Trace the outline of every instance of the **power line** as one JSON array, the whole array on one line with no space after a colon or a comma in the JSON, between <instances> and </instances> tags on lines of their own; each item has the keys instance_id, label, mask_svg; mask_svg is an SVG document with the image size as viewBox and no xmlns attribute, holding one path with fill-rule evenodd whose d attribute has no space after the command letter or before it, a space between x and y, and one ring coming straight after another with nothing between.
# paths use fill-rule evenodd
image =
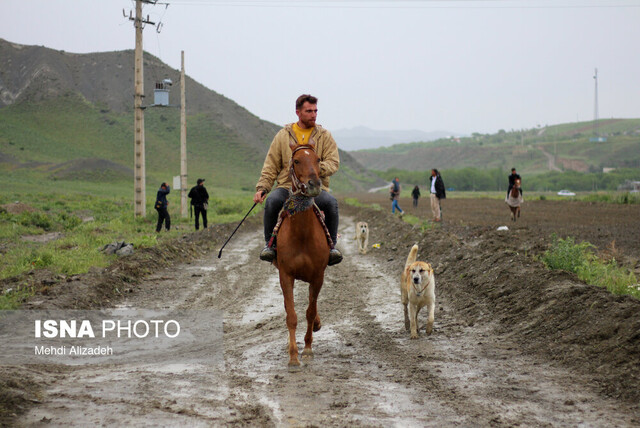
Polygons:
<instances>
[{"instance_id":1,"label":"power line","mask_svg":"<svg viewBox=\"0 0 640 428\"><path fill-rule=\"evenodd\" d=\"M640 8L640 4L633 4L623 3L613 4L606 2L599 4L559 4L553 1L546 4L516 4L523 2L518 0L451 0L447 1L439 0L403 0L399 1L381 0L315 0L301 1L277 0L173 0L173 4L183 6L221 6L275 8L350 8L373 9L415 9L419 8L438 9L584 9L605 8L609 9L616 8ZM477 3L486 3L481 5Z\"/></svg>"}]
</instances>

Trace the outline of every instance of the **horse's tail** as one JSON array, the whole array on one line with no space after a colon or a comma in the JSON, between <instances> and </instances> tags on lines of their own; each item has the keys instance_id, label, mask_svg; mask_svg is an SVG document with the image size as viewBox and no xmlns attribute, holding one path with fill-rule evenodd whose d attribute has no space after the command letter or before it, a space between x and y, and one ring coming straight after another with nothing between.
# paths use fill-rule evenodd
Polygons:
<instances>
[{"instance_id":1,"label":"horse's tail","mask_svg":"<svg viewBox=\"0 0 640 428\"><path fill-rule=\"evenodd\" d=\"M405 272L409 267L409 266L415 262L417 258L418 246L417 244L414 244L409 253L405 266Z\"/></svg>"}]
</instances>

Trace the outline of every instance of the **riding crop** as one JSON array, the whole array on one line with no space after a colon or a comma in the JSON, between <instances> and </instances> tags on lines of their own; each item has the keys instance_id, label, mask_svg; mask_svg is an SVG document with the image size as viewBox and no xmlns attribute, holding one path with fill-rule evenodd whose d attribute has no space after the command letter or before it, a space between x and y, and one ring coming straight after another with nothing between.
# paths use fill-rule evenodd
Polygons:
<instances>
[{"instance_id":1,"label":"riding crop","mask_svg":"<svg viewBox=\"0 0 640 428\"><path fill-rule=\"evenodd\" d=\"M227 244L231 239L238 229L258 203L257 202L253 204L253 205L238 225L221 248L218 255L218 258L221 258L222 251ZM262 195L266 194L262 191Z\"/></svg>"}]
</instances>

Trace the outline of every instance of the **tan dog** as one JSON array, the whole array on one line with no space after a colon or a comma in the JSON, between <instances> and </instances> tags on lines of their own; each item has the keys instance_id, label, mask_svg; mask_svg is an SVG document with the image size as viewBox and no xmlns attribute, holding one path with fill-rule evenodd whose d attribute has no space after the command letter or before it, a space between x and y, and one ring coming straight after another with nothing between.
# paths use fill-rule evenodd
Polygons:
<instances>
[{"instance_id":1,"label":"tan dog","mask_svg":"<svg viewBox=\"0 0 640 428\"><path fill-rule=\"evenodd\" d=\"M431 335L434 322L435 298L435 281L433 269L429 263L416 260L418 250L418 246L414 245L410 250L401 279L401 300L404 307L405 329L411 332L411 339L418 339L418 314L421 308L428 305L428 318L426 326L426 333Z\"/></svg>"},{"instance_id":2,"label":"tan dog","mask_svg":"<svg viewBox=\"0 0 640 428\"><path fill-rule=\"evenodd\" d=\"M355 238L357 243L358 250L360 254L366 254L368 249L369 231L368 224L365 222L358 222L356 225L356 234Z\"/></svg>"}]
</instances>

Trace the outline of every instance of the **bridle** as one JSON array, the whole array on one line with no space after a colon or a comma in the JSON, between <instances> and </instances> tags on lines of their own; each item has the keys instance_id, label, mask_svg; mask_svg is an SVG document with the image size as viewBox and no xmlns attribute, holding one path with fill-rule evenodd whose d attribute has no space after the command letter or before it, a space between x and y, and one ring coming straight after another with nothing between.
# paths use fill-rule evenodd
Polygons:
<instances>
[{"instance_id":1,"label":"bridle","mask_svg":"<svg viewBox=\"0 0 640 428\"><path fill-rule=\"evenodd\" d=\"M521 181L518 179L516 179L512 188L512 189L509 194L511 195L511 193L518 192L518 196L519 194L519 190L521 187ZM516 198L518 197L516 196L510 196Z\"/></svg>"},{"instance_id":2,"label":"bridle","mask_svg":"<svg viewBox=\"0 0 640 428\"><path fill-rule=\"evenodd\" d=\"M298 195L309 196L307 193L307 185L300 180L295 172L293 158L296 152L304 149L311 150L317 156L316 152L314 147L310 145L300 145L292 150L290 162L289 175L291 179L294 191L293 192L294 195Z\"/></svg>"}]
</instances>

